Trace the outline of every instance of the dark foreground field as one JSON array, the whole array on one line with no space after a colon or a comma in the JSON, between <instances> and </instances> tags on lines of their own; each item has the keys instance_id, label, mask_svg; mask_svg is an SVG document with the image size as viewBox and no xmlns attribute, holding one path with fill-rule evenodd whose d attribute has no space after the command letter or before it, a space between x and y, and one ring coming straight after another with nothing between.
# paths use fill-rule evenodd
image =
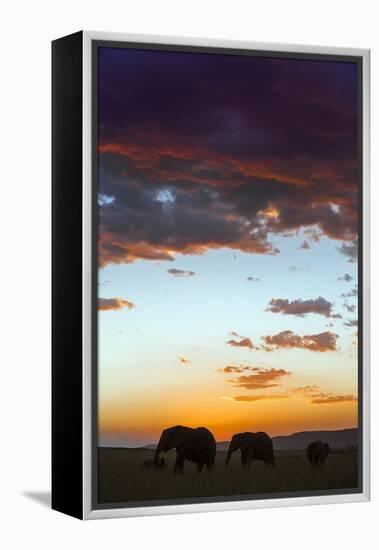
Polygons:
<instances>
[{"instance_id":1,"label":"dark foreground field","mask_svg":"<svg viewBox=\"0 0 379 550\"><path fill-rule=\"evenodd\" d=\"M154 451L142 449L99 448L99 503L111 503L168 499L244 495L298 491L311 491L341 489L353 489L357 487L357 455L353 453L331 453L322 469L312 469L306 459L305 452L300 451L276 452L277 464L275 468L268 467L260 461L256 461L249 470L242 469L239 462L240 454L236 453L227 469L225 465L226 452L217 451L215 472L208 474L205 468L200 475L193 464L185 462L184 475L173 475L172 470L176 454L175 450L165 455L169 468L164 471L140 471L140 466L143 461L153 457Z\"/></svg>"}]
</instances>

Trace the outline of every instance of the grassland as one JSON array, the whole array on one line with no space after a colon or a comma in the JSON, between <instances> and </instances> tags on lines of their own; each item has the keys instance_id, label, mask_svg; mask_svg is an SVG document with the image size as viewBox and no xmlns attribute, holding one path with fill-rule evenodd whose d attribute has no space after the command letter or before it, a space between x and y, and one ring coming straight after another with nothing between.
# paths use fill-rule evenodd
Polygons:
<instances>
[{"instance_id":1,"label":"grassland","mask_svg":"<svg viewBox=\"0 0 379 550\"><path fill-rule=\"evenodd\" d=\"M261 495L265 494L298 491L312 491L356 488L358 481L357 454L350 452L331 453L323 467L319 469L312 469L302 451L276 452L277 464L274 469L257 460L248 470L241 468L239 453L235 453L228 468L225 467L226 452L217 451L215 472L208 474L205 469L200 475L193 464L186 462L183 475L173 475L172 470L175 459L175 450L165 455L169 469L162 471L141 471L140 466L143 461L153 457L153 451L145 449L130 449L100 448L98 457L99 503L112 503L169 499L177 499L247 495Z\"/></svg>"}]
</instances>

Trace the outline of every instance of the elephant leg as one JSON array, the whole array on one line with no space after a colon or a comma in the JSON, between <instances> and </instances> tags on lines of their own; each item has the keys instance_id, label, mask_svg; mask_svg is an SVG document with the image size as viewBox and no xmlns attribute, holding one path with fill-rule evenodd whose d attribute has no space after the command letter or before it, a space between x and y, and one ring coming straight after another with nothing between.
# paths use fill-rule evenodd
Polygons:
<instances>
[{"instance_id":1,"label":"elephant leg","mask_svg":"<svg viewBox=\"0 0 379 550\"><path fill-rule=\"evenodd\" d=\"M241 454L241 464L244 468L245 467L249 466L248 457L248 453L246 451L242 451Z\"/></svg>"},{"instance_id":2,"label":"elephant leg","mask_svg":"<svg viewBox=\"0 0 379 550\"><path fill-rule=\"evenodd\" d=\"M185 460L184 457L178 454L176 460L174 468L174 474L180 473L181 474L183 473L184 461Z\"/></svg>"},{"instance_id":3,"label":"elephant leg","mask_svg":"<svg viewBox=\"0 0 379 550\"><path fill-rule=\"evenodd\" d=\"M252 454L250 450L248 450L246 455L246 459L245 466L249 468L252 464L254 459L254 455Z\"/></svg>"},{"instance_id":4,"label":"elephant leg","mask_svg":"<svg viewBox=\"0 0 379 550\"><path fill-rule=\"evenodd\" d=\"M204 463L197 463L197 469L200 474L204 466Z\"/></svg>"},{"instance_id":5,"label":"elephant leg","mask_svg":"<svg viewBox=\"0 0 379 550\"><path fill-rule=\"evenodd\" d=\"M215 470L215 465L214 460L210 460L212 461L208 461L206 464L207 469L208 473L209 473Z\"/></svg>"}]
</instances>

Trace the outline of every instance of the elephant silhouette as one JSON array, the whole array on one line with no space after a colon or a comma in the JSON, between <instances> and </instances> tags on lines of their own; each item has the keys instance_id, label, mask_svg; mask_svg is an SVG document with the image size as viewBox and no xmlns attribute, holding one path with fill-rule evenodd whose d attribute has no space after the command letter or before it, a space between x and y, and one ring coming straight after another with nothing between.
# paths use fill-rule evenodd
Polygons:
<instances>
[{"instance_id":1,"label":"elephant silhouette","mask_svg":"<svg viewBox=\"0 0 379 550\"><path fill-rule=\"evenodd\" d=\"M176 426L165 429L162 433L156 451L154 461L158 461L160 453L165 453L175 448L177 454L174 469L174 473L183 473L183 469L185 460L196 464L200 473L205 465L209 473L213 470L215 465L216 443L214 436L209 430L203 427L193 428L182 426Z\"/></svg>"},{"instance_id":2,"label":"elephant silhouette","mask_svg":"<svg viewBox=\"0 0 379 550\"><path fill-rule=\"evenodd\" d=\"M242 466L247 467L251 465L254 460L260 460L271 466L275 466L275 460L274 456L272 439L264 432L259 432L255 433L251 432L246 432L242 433L234 434L230 442L229 448L226 459L226 466L228 466L232 455L235 451L240 450L241 452L241 462Z\"/></svg>"},{"instance_id":3,"label":"elephant silhouette","mask_svg":"<svg viewBox=\"0 0 379 550\"><path fill-rule=\"evenodd\" d=\"M307 457L312 467L319 467L323 465L325 461L328 456L330 449L328 443L324 443L320 441L314 441L309 444L307 448Z\"/></svg>"}]
</instances>

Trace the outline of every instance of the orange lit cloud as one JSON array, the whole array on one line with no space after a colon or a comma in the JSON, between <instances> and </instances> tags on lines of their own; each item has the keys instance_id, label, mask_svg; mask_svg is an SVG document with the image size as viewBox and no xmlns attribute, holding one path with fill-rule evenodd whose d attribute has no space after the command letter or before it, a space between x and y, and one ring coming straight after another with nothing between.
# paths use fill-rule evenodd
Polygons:
<instances>
[{"instance_id":1,"label":"orange lit cloud","mask_svg":"<svg viewBox=\"0 0 379 550\"><path fill-rule=\"evenodd\" d=\"M265 209L258 211L258 215L268 219L275 219L279 218L280 213L278 209L271 204L269 204Z\"/></svg>"},{"instance_id":2,"label":"orange lit cloud","mask_svg":"<svg viewBox=\"0 0 379 550\"><path fill-rule=\"evenodd\" d=\"M227 380L235 386L251 390L261 389L265 389L278 386L278 381L281 381L285 377L291 376L291 372L284 369L283 369L251 367L243 369L253 372L250 374L246 374ZM231 371L234 372L242 372L240 371ZM231 372L229 371L224 371L225 372Z\"/></svg>"},{"instance_id":3,"label":"orange lit cloud","mask_svg":"<svg viewBox=\"0 0 379 550\"><path fill-rule=\"evenodd\" d=\"M297 395L301 396L308 400L312 404L334 404L350 402L357 402L357 396L350 394L340 394L332 392L321 392L319 385L309 385L307 386L293 388L290 392L296 396Z\"/></svg>"},{"instance_id":4,"label":"orange lit cloud","mask_svg":"<svg viewBox=\"0 0 379 550\"><path fill-rule=\"evenodd\" d=\"M149 137L140 135L141 143L128 141L124 137L122 142L115 142L101 143L98 148L99 153L103 155L116 155L127 158L137 168L158 179L168 182L186 178L189 176L187 168L191 162L191 181L199 185L223 186L225 182L225 174L231 176L238 174L245 177L257 177L279 179L291 184L300 186L304 185L305 172L299 176L295 175L291 163L278 165L273 159L256 162L246 161L230 156L221 155L209 150L183 144L175 145L171 142L163 143L165 139L163 135L156 136L160 142L160 146L153 140L151 130ZM276 219L279 213L275 205L269 204L258 212L262 216ZM208 177L211 169L212 178Z\"/></svg>"},{"instance_id":5,"label":"orange lit cloud","mask_svg":"<svg viewBox=\"0 0 379 550\"><path fill-rule=\"evenodd\" d=\"M225 343L233 347L245 347L251 349L258 349L253 343L251 339L246 337L247 338L243 338L239 341L232 339Z\"/></svg>"},{"instance_id":6,"label":"orange lit cloud","mask_svg":"<svg viewBox=\"0 0 379 550\"><path fill-rule=\"evenodd\" d=\"M321 394L319 395L321 396L316 398L311 401L311 404L334 404L352 402L356 402L358 401L357 396L351 394L345 395L325 394Z\"/></svg>"},{"instance_id":7,"label":"orange lit cloud","mask_svg":"<svg viewBox=\"0 0 379 550\"><path fill-rule=\"evenodd\" d=\"M304 388L300 388L307 391L300 393L304 393L305 397L308 396L308 400L310 404L327 404L354 403L358 401L357 396L352 394L319 393L317 397L315 395L312 399L312 393ZM253 402L265 400L290 399L292 393L288 392L289 393L273 394L258 394L246 396L233 396L229 398L224 397L224 399L243 402ZM296 394L296 390L294 390Z\"/></svg>"},{"instance_id":8,"label":"orange lit cloud","mask_svg":"<svg viewBox=\"0 0 379 550\"><path fill-rule=\"evenodd\" d=\"M286 330L274 335L261 337L265 344L264 349L270 352L275 350L296 348L305 349L315 352L320 352L337 351L336 343L339 336L329 331L317 334L300 336L294 333L290 330Z\"/></svg>"},{"instance_id":9,"label":"orange lit cloud","mask_svg":"<svg viewBox=\"0 0 379 550\"><path fill-rule=\"evenodd\" d=\"M135 308L135 304L127 300L120 298L98 298L98 309L101 311L114 311L119 310L125 307L129 309Z\"/></svg>"},{"instance_id":10,"label":"orange lit cloud","mask_svg":"<svg viewBox=\"0 0 379 550\"><path fill-rule=\"evenodd\" d=\"M219 370L221 371L219 372L226 373L241 373L245 371L252 370L259 370L259 367L252 367L241 365L237 366L231 365L229 365Z\"/></svg>"},{"instance_id":11,"label":"orange lit cloud","mask_svg":"<svg viewBox=\"0 0 379 550\"><path fill-rule=\"evenodd\" d=\"M114 264L131 263L138 259L146 259L160 261L173 261L174 259L173 253L168 250L156 245L149 244L145 242L125 242L113 235L104 231L99 237L99 266L102 267L112 263Z\"/></svg>"},{"instance_id":12,"label":"orange lit cloud","mask_svg":"<svg viewBox=\"0 0 379 550\"><path fill-rule=\"evenodd\" d=\"M201 255L210 250L215 250L226 247L234 250L238 250L247 253L271 255L279 254L279 250L270 243L265 240L265 235L258 234L233 242L229 240L227 233L217 241L212 241L207 239L200 242L196 242L190 239L186 242L170 242L167 237L167 242L159 243L149 243L145 240L133 240L136 238L131 235L129 239L124 241L114 234L114 236L105 231L99 238L99 249L100 253L99 262L99 266L103 267L111 263L115 264L132 263L138 259L142 259L160 261L173 261L178 253L186 255ZM221 220L219 226L224 225L226 230L228 224Z\"/></svg>"},{"instance_id":13,"label":"orange lit cloud","mask_svg":"<svg viewBox=\"0 0 379 550\"><path fill-rule=\"evenodd\" d=\"M265 395L261 394L263 395L241 396L234 396L231 398L233 401L242 402L253 402L265 400L272 400L285 399L289 397L288 394L269 394Z\"/></svg>"}]
</instances>

